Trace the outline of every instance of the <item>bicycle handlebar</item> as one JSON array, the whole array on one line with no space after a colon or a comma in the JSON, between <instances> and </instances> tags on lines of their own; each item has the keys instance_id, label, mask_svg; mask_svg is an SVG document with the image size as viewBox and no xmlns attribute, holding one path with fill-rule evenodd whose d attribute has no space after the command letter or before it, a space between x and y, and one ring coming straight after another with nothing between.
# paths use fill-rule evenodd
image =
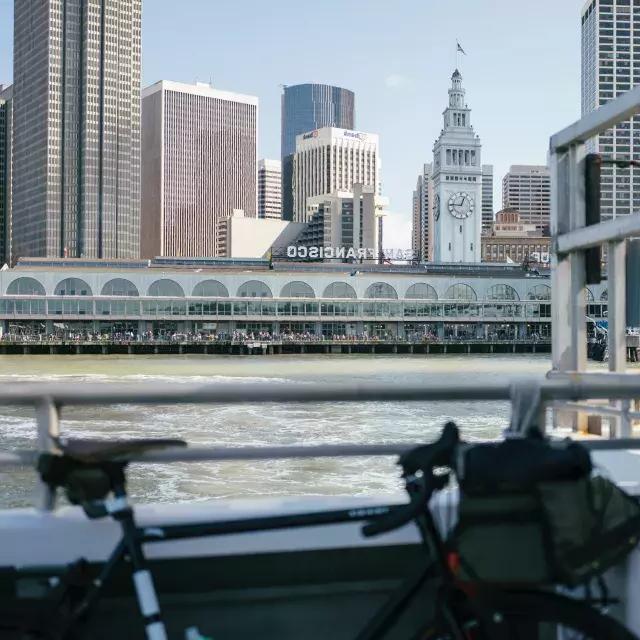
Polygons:
<instances>
[{"instance_id":1,"label":"bicycle handlebar","mask_svg":"<svg viewBox=\"0 0 640 640\"><path fill-rule=\"evenodd\" d=\"M433 468L439 466L450 466L453 453L460 441L458 427L452 422L447 422L439 439L433 443L418 447L404 454L399 458L398 463L403 469L403 477L407 478L407 489L410 494L410 503L398 507L387 514L379 517L363 526L362 532L365 537L370 537L399 528L416 518L425 507L434 492L443 489L448 483L450 474L434 475ZM417 471L422 471L422 476L416 476Z\"/></svg>"}]
</instances>

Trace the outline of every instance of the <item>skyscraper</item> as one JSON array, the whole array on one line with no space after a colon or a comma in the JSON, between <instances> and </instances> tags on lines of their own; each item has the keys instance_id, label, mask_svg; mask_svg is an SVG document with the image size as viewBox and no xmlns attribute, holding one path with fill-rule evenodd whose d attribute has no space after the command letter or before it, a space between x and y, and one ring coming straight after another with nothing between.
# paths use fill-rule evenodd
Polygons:
<instances>
[{"instance_id":1,"label":"skyscraper","mask_svg":"<svg viewBox=\"0 0 640 640\"><path fill-rule=\"evenodd\" d=\"M539 231L548 231L550 220L550 172L546 166L528 165L512 165L503 179L503 197L502 205L503 209L513 209L519 213L521 222L525 224L534 224Z\"/></svg>"},{"instance_id":2,"label":"skyscraper","mask_svg":"<svg viewBox=\"0 0 640 640\"><path fill-rule=\"evenodd\" d=\"M325 127L333 127L351 130L355 128L355 97L353 92L343 88L321 84L300 84L302 85L285 86L281 101L281 144L283 219L293 220L293 155L296 149L296 136Z\"/></svg>"},{"instance_id":3,"label":"skyscraper","mask_svg":"<svg viewBox=\"0 0 640 640\"><path fill-rule=\"evenodd\" d=\"M14 64L13 245L14 256L81 256L103 258L132 258L139 256L140 234L140 77L141 55L141 0L112 0L105 2L74 0L16 0L14 7Z\"/></svg>"},{"instance_id":4,"label":"skyscraper","mask_svg":"<svg viewBox=\"0 0 640 640\"><path fill-rule=\"evenodd\" d=\"M483 232L488 231L493 223L494 206L493 205L493 178L494 174L493 169L493 165L483 164L482 167L482 228Z\"/></svg>"},{"instance_id":5,"label":"skyscraper","mask_svg":"<svg viewBox=\"0 0 640 640\"><path fill-rule=\"evenodd\" d=\"M219 218L232 215L234 210L243 210L246 217L256 217L257 141L258 98L219 90L205 83L188 84L162 81L143 89L142 164L142 257L166 256L199 257L216 256L216 238Z\"/></svg>"},{"instance_id":6,"label":"skyscraper","mask_svg":"<svg viewBox=\"0 0 640 640\"><path fill-rule=\"evenodd\" d=\"M640 83L640 3L636 0L587 0L582 12L582 115L590 112ZM618 215L625 215L640 209L640 171L603 165L601 185L601 211L603 219L609 219ZM617 125L589 141L588 151L622 159L640 159L640 118L636 116L629 121Z\"/></svg>"},{"instance_id":7,"label":"skyscraper","mask_svg":"<svg viewBox=\"0 0 640 640\"><path fill-rule=\"evenodd\" d=\"M306 222L311 214L307 211L308 197L331 194L337 191L352 192L354 183L378 189L379 177L378 135L330 127L326 127L297 136L293 167L293 192L294 220L298 222Z\"/></svg>"},{"instance_id":8,"label":"skyscraper","mask_svg":"<svg viewBox=\"0 0 640 640\"><path fill-rule=\"evenodd\" d=\"M432 238L433 230L433 196L432 163L423 164L423 171L417 178L416 188L413 192L412 237L412 251L416 259L422 262L432 260L433 254Z\"/></svg>"},{"instance_id":9,"label":"skyscraper","mask_svg":"<svg viewBox=\"0 0 640 640\"><path fill-rule=\"evenodd\" d=\"M282 195L281 172L281 163L279 160L267 159L261 159L258 163L258 218L278 219L282 219Z\"/></svg>"},{"instance_id":10,"label":"skyscraper","mask_svg":"<svg viewBox=\"0 0 640 640\"><path fill-rule=\"evenodd\" d=\"M12 86L5 88L0 84L0 265L11 262L10 240L11 216L11 186L12 178L11 174L12 164Z\"/></svg>"}]
</instances>

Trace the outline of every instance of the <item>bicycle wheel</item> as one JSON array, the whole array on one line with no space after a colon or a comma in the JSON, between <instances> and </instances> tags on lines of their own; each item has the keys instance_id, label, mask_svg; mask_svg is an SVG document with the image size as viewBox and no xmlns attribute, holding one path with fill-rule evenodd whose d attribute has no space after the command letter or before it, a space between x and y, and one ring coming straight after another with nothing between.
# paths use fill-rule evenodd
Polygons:
<instances>
[{"instance_id":1,"label":"bicycle wheel","mask_svg":"<svg viewBox=\"0 0 640 640\"><path fill-rule=\"evenodd\" d=\"M485 618L491 621L488 626L480 622L477 617L470 615L460 625L464 630L465 640L639 640L638 636L634 634L618 621L584 602L569 597L547 592L531 591L506 591L485 594L474 604L486 614ZM414 640L453 640L450 631L445 631L441 623L438 627L431 627L428 631L417 634Z\"/></svg>"}]
</instances>

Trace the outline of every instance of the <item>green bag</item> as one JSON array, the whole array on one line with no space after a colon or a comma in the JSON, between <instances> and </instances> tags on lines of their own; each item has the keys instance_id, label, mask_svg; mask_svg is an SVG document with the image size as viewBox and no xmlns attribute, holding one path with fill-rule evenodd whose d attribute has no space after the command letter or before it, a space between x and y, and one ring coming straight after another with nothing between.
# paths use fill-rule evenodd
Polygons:
<instances>
[{"instance_id":1,"label":"green bag","mask_svg":"<svg viewBox=\"0 0 640 640\"><path fill-rule=\"evenodd\" d=\"M528 491L512 492L495 492L491 495L467 494L461 490L458 522L448 542L458 557L458 577L464 581L478 581L514 585L551 584L578 585L618 563L636 546L640 537L640 503L602 476L590 476L579 479L538 483Z\"/></svg>"}]
</instances>

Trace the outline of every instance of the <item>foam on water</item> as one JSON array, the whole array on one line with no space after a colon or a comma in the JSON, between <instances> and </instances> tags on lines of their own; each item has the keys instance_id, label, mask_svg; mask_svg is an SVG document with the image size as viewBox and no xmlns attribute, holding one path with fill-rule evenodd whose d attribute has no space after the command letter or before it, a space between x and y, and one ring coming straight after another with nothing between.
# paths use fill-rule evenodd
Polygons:
<instances>
[{"instance_id":1,"label":"foam on water","mask_svg":"<svg viewBox=\"0 0 640 640\"><path fill-rule=\"evenodd\" d=\"M508 422L509 410L506 402L442 403L409 402L284 404L251 402L241 405L118 405L106 407L66 407L61 418L64 434L98 438L178 437L198 446L254 446L331 443L359 443L418 442L432 439L446 420L456 419L468 439L496 438ZM478 379L510 381L524 375L543 375L550 366L545 356L484 357L364 356L276 356L267 358L187 356L109 356L97 358L82 356L0 356L2 383L66 381L86 386L110 381L134 385L152 382L176 384L195 383L263 383L281 385L372 382L401 384L468 383ZM133 465L131 469L131 492L138 501L196 501L205 499L294 494L307 495L354 495L400 491L398 474L392 458L353 458L152 465ZM0 448L8 449L34 447L36 434L33 412L29 407L0 407ZM3 489L0 506L24 505L30 501L35 474L26 469L2 475Z\"/></svg>"}]
</instances>

